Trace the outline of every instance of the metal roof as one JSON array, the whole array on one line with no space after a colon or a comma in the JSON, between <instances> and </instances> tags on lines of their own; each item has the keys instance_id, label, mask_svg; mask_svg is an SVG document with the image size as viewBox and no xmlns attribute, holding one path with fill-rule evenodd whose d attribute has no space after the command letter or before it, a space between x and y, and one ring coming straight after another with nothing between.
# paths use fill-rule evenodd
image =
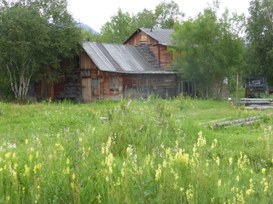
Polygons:
<instances>
[{"instance_id":1,"label":"metal roof","mask_svg":"<svg viewBox=\"0 0 273 204\"><path fill-rule=\"evenodd\" d=\"M142 32L146 33L149 36L156 40L158 43L159 44L167 46L172 46L172 36L173 30L171 29L153 28L140 28L136 30L124 43L125 44L137 33Z\"/></svg>"},{"instance_id":2,"label":"metal roof","mask_svg":"<svg viewBox=\"0 0 273 204\"><path fill-rule=\"evenodd\" d=\"M171 29L154 28L140 28L140 32L141 31L145 33L151 37L158 41L159 45L160 44L169 46L172 45L171 40L171 36L173 32L173 30Z\"/></svg>"},{"instance_id":3,"label":"metal roof","mask_svg":"<svg viewBox=\"0 0 273 204\"><path fill-rule=\"evenodd\" d=\"M83 48L88 55L101 71L114 72L119 73L150 74L173 74L174 72L161 69L158 68L146 60L146 59L140 48L136 46L128 45L110 44L90 42L83 42Z\"/></svg>"}]
</instances>

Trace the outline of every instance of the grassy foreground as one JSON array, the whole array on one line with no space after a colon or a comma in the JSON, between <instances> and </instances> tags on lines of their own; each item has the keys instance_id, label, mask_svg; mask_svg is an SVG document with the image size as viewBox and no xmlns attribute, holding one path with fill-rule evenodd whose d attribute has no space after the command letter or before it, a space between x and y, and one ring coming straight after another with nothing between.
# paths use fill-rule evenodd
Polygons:
<instances>
[{"instance_id":1,"label":"grassy foreground","mask_svg":"<svg viewBox=\"0 0 273 204\"><path fill-rule=\"evenodd\" d=\"M270 111L245 110L241 107L237 107L224 101L208 101L181 99L167 100L154 99L146 101L128 101L81 104L59 103L47 103L24 105L9 104L0 102L0 203L158 203L270 203L273 199L273 141L272 118ZM211 130L208 126L215 120L244 118L251 116L263 116L262 120L250 126L224 128Z\"/></svg>"}]
</instances>

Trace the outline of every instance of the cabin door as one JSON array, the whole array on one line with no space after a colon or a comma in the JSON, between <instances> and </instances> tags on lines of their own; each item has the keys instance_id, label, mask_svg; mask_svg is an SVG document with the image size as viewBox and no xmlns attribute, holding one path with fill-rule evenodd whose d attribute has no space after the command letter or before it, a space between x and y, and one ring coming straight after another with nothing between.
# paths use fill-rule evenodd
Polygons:
<instances>
[{"instance_id":1,"label":"cabin door","mask_svg":"<svg viewBox=\"0 0 273 204\"><path fill-rule=\"evenodd\" d=\"M84 102L88 102L92 101L92 89L91 85L92 83L91 78L82 78L82 97Z\"/></svg>"}]
</instances>

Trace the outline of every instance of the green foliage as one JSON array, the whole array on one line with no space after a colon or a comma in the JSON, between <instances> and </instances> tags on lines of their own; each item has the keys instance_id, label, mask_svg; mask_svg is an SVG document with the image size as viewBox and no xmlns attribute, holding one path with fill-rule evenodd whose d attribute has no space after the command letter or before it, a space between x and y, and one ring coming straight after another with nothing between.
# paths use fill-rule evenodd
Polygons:
<instances>
[{"instance_id":1,"label":"green foliage","mask_svg":"<svg viewBox=\"0 0 273 204\"><path fill-rule=\"evenodd\" d=\"M139 28L150 28L154 27L157 23L156 21L156 17L153 11L154 10L150 10L144 9L144 10L136 14L133 18L135 18L136 23L136 27Z\"/></svg>"},{"instance_id":2,"label":"green foliage","mask_svg":"<svg viewBox=\"0 0 273 204\"><path fill-rule=\"evenodd\" d=\"M136 28L133 22L133 19L128 12L123 13L121 9L119 9L116 15L111 17L111 21L108 22L102 26L101 31L103 42L120 43L124 42L136 29Z\"/></svg>"},{"instance_id":3,"label":"green foliage","mask_svg":"<svg viewBox=\"0 0 273 204\"><path fill-rule=\"evenodd\" d=\"M60 0L56 1L50 0L39 0L35 1L18 1L10 4L1 2L0 25L0 51L1 69L7 72L9 76L12 89L17 100L25 99L30 81L33 77L37 79L50 80L54 79L58 76L56 74L60 64L60 60L71 56L76 50L78 45L81 41L80 33L72 18L66 9L66 0Z\"/></svg>"},{"instance_id":4,"label":"green foliage","mask_svg":"<svg viewBox=\"0 0 273 204\"><path fill-rule=\"evenodd\" d=\"M211 8L208 9L205 9L203 13L200 13L196 19L191 19L175 26L175 32L173 36L173 43L175 47L175 57L174 68L180 73L183 78L195 80L199 90L201 90L200 94L207 97L212 95L212 88L218 84L221 84L224 78L232 76L235 73L242 67L244 50L242 41L236 33L231 32L231 26L226 12L221 19L217 19L216 11Z\"/></svg>"},{"instance_id":5,"label":"green foliage","mask_svg":"<svg viewBox=\"0 0 273 204\"><path fill-rule=\"evenodd\" d=\"M97 42L101 42L101 35L99 34L95 34L90 32L89 30L81 29L82 40L83 39L85 41Z\"/></svg>"},{"instance_id":6,"label":"green foliage","mask_svg":"<svg viewBox=\"0 0 273 204\"><path fill-rule=\"evenodd\" d=\"M4 72L0 72L0 100L3 99L1 100L6 100L13 99L13 95L10 84L8 77L8 75Z\"/></svg>"},{"instance_id":7,"label":"green foliage","mask_svg":"<svg viewBox=\"0 0 273 204\"><path fill-rule=\"evenodd\" d=\"M185 203L270 203L273 197L272 176L273 161L272 148L272 114L253 110L248 111L222 101L205 101L182 98L171 100L150 99L146 101L137 101L105 102L88 104L54 103L47 103L23 105L0 103L0 203L7 203ZM264 116L265 120L250 126L232 127L226 129L212 130L208 128L210 121L220 120L224 118L240 118L254 115Z\"/></svg>"},{"instance_id":8,"label":"green foliage","mask_svg":"<svg viewBox=\"0 0 273 204\"><path fill-rule=\"evenodd\" d=\"M111 20L103 25L101 31L101 35L97 40L101 42L116 43L122 43L138 28L151 28L156 27L167 28L172 29L176 21L177 22L181 22L183 16L183 12L180 12L178 4L173 1L167 2L164 1L156 6L155 10L149 10L145 9L142 11L134 15L130 15L128 12L123 12L120 8L117 12L117 14L111 17Z\"/></svg>"},{"instance_id":9,"label":"green foliage","mask_svg":"<svg viewBox=\"0 0 273 204\"><path fill-rule=\"evenodd\" d=\"M173 28L175 23L181 22L184 15L180 10L178 5L176 2L172 1L168 2L164 1L162 2L156 6L154 14L155 15L156 23L157 23L156 26L167 29L171 29Z\"/></svg>"},{"instance_id":10,"label":"green foliage","mask_svg":"<svg viewBox=\"0 0 273 204\"><path fill-rule=\"evenodd\" d=\"M249 11L250 15L248 19L247 26L248 51L248 66L246 71L249 76L260 76L267 77L270 84L273 84L272 64L273 66L273 51L272 47L273 33L273 3L269 0L252 0L250 4Z\"/></svg>"}]
</instances>

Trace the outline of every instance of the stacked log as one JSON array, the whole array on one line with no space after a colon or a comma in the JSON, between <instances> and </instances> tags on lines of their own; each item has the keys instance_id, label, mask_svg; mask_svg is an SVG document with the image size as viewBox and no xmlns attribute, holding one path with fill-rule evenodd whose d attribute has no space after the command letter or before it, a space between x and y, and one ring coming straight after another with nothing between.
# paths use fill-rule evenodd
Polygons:
<instances>
[{"instance_id":1,"label":"stacked log","mask_svg":"<svg viewBox=\"0 0 273 204\"><path fill-rule=\"evenodd\" d=\"M224 122L215 123L211 125L210 126L211 129L222 128L224 128L236 126L248 125L258 121L262 119L262 117L260 116L254 116L252 117L251 117L240 119L224 121Z\"/></svg>"}]
</instances>

